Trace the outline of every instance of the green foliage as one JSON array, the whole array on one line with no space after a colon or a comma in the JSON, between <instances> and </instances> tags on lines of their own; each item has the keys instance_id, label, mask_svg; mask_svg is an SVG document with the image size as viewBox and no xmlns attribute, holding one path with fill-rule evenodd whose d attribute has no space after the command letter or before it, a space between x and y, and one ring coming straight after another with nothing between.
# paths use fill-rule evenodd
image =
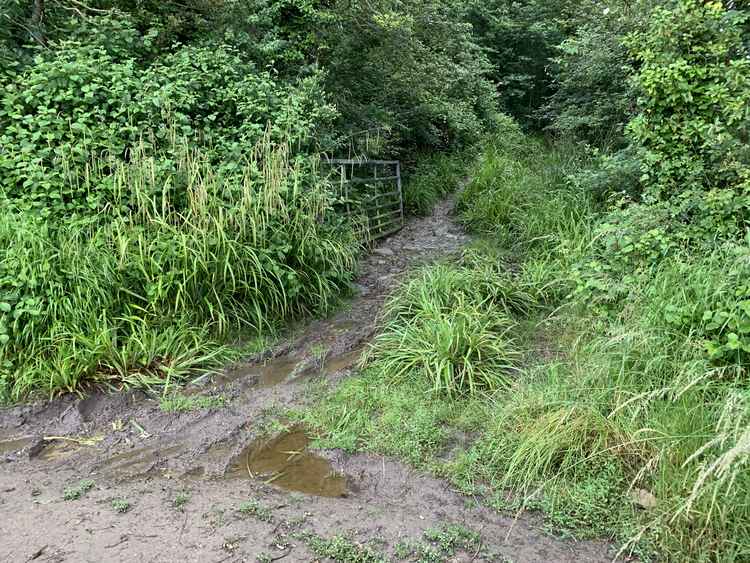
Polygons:
<instances>
[{"instance_id":1,"label":"green foliage","mask_svg":"<svg viewBox=\"0 0 750 563\"><path fill-rule=\"evenodd\" d=\"M468 155L465 151L452 154L437 153L427 156L418 157L416 168L407 176L404 188L404 206L407 213L419 216L426 216L430 214L435 204L448 194L454 192L459 186L463 180L466 172Z\"/></svg>"},{"instance_id":2,"label":"green foliage","mask_svg":"<svg viewBox=\"0 0 750 563\"><path fill-rule=\"evenodd\" d=\"M571 145L557 145L549 148L543 141L523 137L517 128L490 140L473 172L471 181L461 194L457 206L461 219L471 231L491 236L509 247L522 247L525 251L530 247L552 248L562 240L583 240L587 234L581 231L581 218L591 211L593 201L583 190L570 186L566 179L573 170L578 170L584 161L579 151Z\"/></svg>"},{"instance_id":3,"label":"green foliage","mask_svg":"<svg viewBox=\"0 0 750 563\"><path fill-rule=\"evenodd\" d=\"M646 193L655 199L672 201L690 221L692 213L701 217L699 206L705 196L699 192L719 190L735 191L732 198L722 206L732 206L735 199L744 200L748 173L748 127L750 123L750 62L743 39L742 28L746 16L725 9L719 2L703 2L684 0L671 9L658 8L653 12L649 28L630 37L629 43L640 66L637 81L642 93L639 102L641 113L628 126L633 139L644 151ZM746 204L735 203L743 209Z\"/></svg>"},{"instance_id":4,"label":"green foliage","mask_svg":"<svg viewBox=\"0 0 750 563\"><path fill-rule=\"evenodd\" d=\"M189 492L181 491L173 498L172 505L176 510L183 511L185 507L190 500L191 496Z\"/></svg>"},{"instance_id":5,"label":"green foliage","mask_svg":"<svg viewBox=\"0 0 750 563\"><path fill-rule=\"evenodd\" d=\"M473 39L471 26L466 23L465 6L461 3L439 0L357 2L350 0L340 0L333 5L335 23L324 36L330 50L322 62L328 73L327 88L341 114L339 128L354 151L374 154L406 148L447 148L474 141L492 122L495 112L495 94L492 86L485 76L488 67L486 58Z\"/></svg>"},{"instance_id":6,"label":"green foliage","mask_svg":"<svg viewBox=\"0 0 750 563\"><path fill-rule=\"evenodd\" d=\"M524 124L537 126L541 125L538 111L557 87L549 70L558 51L558 46L578 28L589 20L597 18L602 9L601 2L562 0L473 0L467 3L470 7L469 16L479 43L486 51L491 64L489 75L499 91L504 110Z\"/></svg>"},{"instance_id":7,"label":"green foliage","mask_svg":"<svg viewBox=\"0 0 750 563\"><path fill-rule=\"evenodd\" d=\"M629 77L634 71L624 39L630 33L644 28L649 14L654 4L653 0L641 0L634 2L607 1L606 7L597 7L576 30L557 47L557 55L551 71L554 91L540 112L549 129L565 137L582 140L598 146L616 146L624 144L624 128L636 109L636 95Z\"/></svg>"},{"instance_id":8,"label":"green foliage","mask_svg":"<svg viewBox=\"0 0 750 563\"><path fill-rule=\"evenodd\" d=\"M431 393L428 381L414 380L400 385L384 384L380 373L376 370L366 370L362 376L348 379L303 417L307 425L324 433L319 445L326 448L339 448L351 453L361 449L399 457L418 467L426 467L431 460L447 443L449 434L444 425L456 415L462 405L454 406L445 400L445 396Z\"/></svg>"},{"instance_id":9,"label":"green foliage","mask_svg":"<svg viewBox=\"0 0 750 563\"><path fill-rule=\"evenodd\" d=\"M67 501L78 500L81 498L93 488L95 484L94 480L86 479L81 481L76 485L65 488L63 495L63 499Z\"/></svg>"},{"instance_id":10,"label":"green foliage","mask_svg":"<svg viewBox=\"0 0 750 563\"><path fill-rule=\"evenodd\" d=\"M337 562L356 563L382 563L386 560L369 546L356 544L344 536L338 536L328 539L309 534L304 538L311 550L318 556Z\"/></svg>"},{"instance_id":11,"label":"green foliage","mask_svg":"<svg viewBox=\"0 0 750 563\"><path fill-rule=\"evenodd\" d=\"M5 249L0 266L0 350L2 391L16 398L32 390L43 389L49 394L79 390L85 383L108 382L113 385L159 385L186 378L198 368L214 365L227 357L227 350L211 342L234 329L260 330L287 317L323 310L348 284L358 246L351 231L330 214L331 195L304 162L290 163L286 145L276 146L266 137L235 185L236 177L225 178L214 171L209 158L199 152L183 151L176 168L186 175L188 189L176 196L186 198L181 205L173 205L165 187L175 184L171 175L162 180L154 160L143 155L114 169L115 192L138 206L129 208L114 199L112 221L101 224L95 220L70 221L53 229L48 223L6 207L0 226L0 239Z\"/></svg>"},{"instance_id":12,"label":"green foliage","mask_svg":"<svg viewBox=\"0 0 750 563\"><path fill-rule=\"evenodd\" d=\"M386 325L383 332L373 340L373 346L368 355L368 362L372 369L380 371L387 380L397 384L415 378L428 381L434 392L452 396L464 393L475 394L510 386L510 374L514 371L518 353L509 334L515 325L505 311L525 307L530 299L508 277L494 278L488 269L477 271L467 268L459 269L445 265L437 265L424 270L407 283L386 305Z\"/></svg>"},{"instance_id":13,"label":"green foliage","mask_svg":"<svg viewBox=\"0 0 750 563\"><path fill-rule=\"evenodd\" d=\"M709 254L718 247L726 247L722 255L731 255L735 244L745 244L750 220L750 154L747 149L750 93L750 71L743 29L746 17L738 12L725 10L720 4L685 1L656 9L647 29L633 33L628 42L640 66L636 79L641 94L639 102L641 113L627 126L633 147L607 160L598 172L577 179L601 192L619 191L624 197L598 226L592 255L579 266L579 290L590 298L616 308L621 300L627 297L641 276L657 275L664 260L672 256L684 256L685 251ZM718 281L704 283L717 293L711 298L694 295L696 309L689 313L680 307L669 315L683 333L694 332L705 337L708 354L715 361L741 361L749 345L743 309L746 296L741 281L730 298ZM630 170L639 161L641 176L637 182L616 180L617 170ZM702 265L714 263L703 256L697 260Z\"/></svg>"},{"instance_id":14,"label":"green foliage","mask_svg":"<svg viewBox=\"0 0 750 563\"><path fill-rule=\"evenodd\" d=\"M3 176L0 187L5 196L25 210L44 216L85 216L105 210L113 204L117 183L112 177L112 167L143 157L156 158L155 173L181 179L175 169L182 155L174 151L182 147L174 142L175 136L202 145L222 171L240 172L250 149L264 136L269 122L274 124L269 128L272 138L298 144L308 141L314 129L330 120L332 109L323 102L318 81L311 77L289 87L275 83L267 73L259 72L230 47L184 47L157 60L144 72L131 57L117 60L104 47L64 41L50 54L40 55L3 93L0 102L0 123L3 127L0 167ZM185 189L180 181L173 189Z\"/></svg>"},{"instance_id":15,"label":"green foliage","mask_svg":"<svg viewBox=\"0 0 750 563\"><path fill-rule=\"evenodd\" d=\"M467 488L478 480L491 480L500 488L515 487L528 492L522 504L543 509L556 527L574 528L577 536L606 531L644 557L656 551L679 560L709 558L718 552L739 560L746 556L746 502L750 484L744 475L746 432L740 428L746 418L746 313L747 243L742 239L715 245L713 253L698 252L690 230L671 229L674 199L630 205L607 215L599 225L594 205L582 206L565 221L536 220L551 215L545 199L555 199L558 212L572 207L558 202L591 197L592 176L578 174L569 182L564 174L539 189L545 197L527 197L528 175L519 172L512 182L499 188L506 213L492 211L499 219L521 225L509 241L526 243L542 238L544 244L523 245L534 253L520 266L525 283L557 277L569 291L579 282L579 293L557 292L553 303L568 304L552 317L565 357L527 369L519 390L496 402L482 437L445 469ZM657 500L656 507L634 510L631 493L639 488L651 492ZM520 166L507 152L499 151L484 159L502 159L504 166ZM699 221L715 221L717 215L709 207L696 216ZM477 209L478 224L492 226L491 216ZM714 222L715 238L725 238L720 221ZM481 162L479 178L494 163ZM636 159L621 152L619 157L631 163ZM539 264L545 272L533 277Z\"/></svg>"},{"instance_id":16,"label":"green foliage","mask_svg":"<svg viewBox=\"0 0 750 563\"><path fill-rule=\"evenodd\" d=\"M258 501L252 500L251 501L247 501L240 504L237 510L243 515L250 516L264 522L271 522L273 519L272 509L262 506Z\"/></svg>"},{"instance_id":17,"label":"green foliage","mask_svg":"<svg viewBox=\"0 0 750 563\"><path fill-rule=\"evenodd\" d=\"M118 513L123 514L129 511L132 505L128 500L124 499L113 499L111 505L113 510Z\"/></svg>"}]
</instances>

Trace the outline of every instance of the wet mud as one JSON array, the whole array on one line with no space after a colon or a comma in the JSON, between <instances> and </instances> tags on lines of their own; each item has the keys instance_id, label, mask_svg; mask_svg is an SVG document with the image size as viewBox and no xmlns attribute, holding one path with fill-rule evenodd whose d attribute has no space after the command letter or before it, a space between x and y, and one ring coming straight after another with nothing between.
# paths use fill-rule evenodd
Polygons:
<instances>
[{"instance_id":1,"label":"wet mud","mask_svg":"<svg viewBox=\"0 0 750 563\"><path fill-rule=\"evenodd\" d=\"M498 514L451 490L445 482L420 474L389 458L313 450L303 428L269 435L269 424L289 408L302 408L311 401L310 383L320 378L335 382L353 373L377 326L384 301L414 267L458 253L468 240L451 216L452 201L441 203L430 218L415 219L362 260L353 300L332 318L316 320L270 351L232 366L217 376L185 389L184 394L222 397L224 406L181 413L162 412L158 399L138 391L116 394L95 393L83 401L75 396L0 410L0 561L65 561L232 562L282 559L286 561L320 561L303 538L313 534L328 538L345 534L358 544L373 542L394 561L397 544L421 538L426 529L457 523L481 534L483 541L477 553L457 554L452 561L611 561L610 547L602 542L579 543L546 536L533 516L512 517ZM84 479L94 481L94 487L77 500L63 501L63 491ZM261 518L239 514L237 507L248 500L263 507ZM113 510L113 501L127 499L128 510Z\"/></svg>"},{"instance_id":2,"label":"wet mud","mask_svg":"<svg viewBox=\"0 0 750 563\"><path fill-rule=\"evenodd\" d=\"M335 498L348 496L347 477L335 471L327 459L308 451L308 447L311 441L303 427L296 427L269 440L261 439L249 445L230 468L227 474L229 478L241 478L258 479L269 485L288 491L294 491L314 496Z\"/></svg>"}]
</instances>

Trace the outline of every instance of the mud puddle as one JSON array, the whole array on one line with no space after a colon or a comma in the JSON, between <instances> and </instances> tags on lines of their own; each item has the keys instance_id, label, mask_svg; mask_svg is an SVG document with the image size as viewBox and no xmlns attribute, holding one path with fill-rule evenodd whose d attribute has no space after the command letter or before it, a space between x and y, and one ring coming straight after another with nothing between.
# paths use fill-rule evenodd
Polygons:
<instances>
[{"instance_id":1,"label":"mud puddle","mask_svg":"<svg viewBox=\"0 0 750 563\"><path fill-rule=\"evenodd\" d=\"M272 387L284 383L293 376L298 367L300 359L293 357L279 357L263 364L237 368L230 371L224 374L217 379L218 385L225 385L237 381L243 381L244 386L248 386L264 388Z\"/></svg>"},{"instance_id":2,"label":"mud puddle","mask_svg":"<svg viewBox=\"0 0 750 563\"><path fill-rule=\"evenodd\" d=\"M328 460L307 451L311 440L303 428L296 427L287 432L270 440L263 440L252 443L241 453L238 459L229 469L226 477L259 479L270 485L289 491L293 491L315 496L335 498L348 496L347 480L345 475L336 472Z\"/></svg>"},{"instance_id":3,"label":"mud puddle","mask_svg":"<svg viewBox=\"0 0 750 563\"><path fill-rule=\"evenodd\" d=\"M251 386L261 388L269 388L288 383L298 383L316 376L324 377L334 375L339 372L352 367L356 365L363 353L364 349L360 348L355 350L324 359L319 366L315 365L304 367L304 360L294 357L282 357L271 360L261 365L255 365L245 368L236 369L223 375L220 379L220 384L226 384L234 381L245 380Z\"/></svg>"},{"instance_id":4,"label":"mud puddle","mask_svg":"<svg viewBox=\"0 0 750 563\"><path fill-rule=\"evenodd\" d=\"M329 378L343 371L354 368L358 363L364 352L363 347L352 351L325 359L320 366L312 366L307 368L301 372L290 381L292 383L300 383L316 377L323 378Z\"/></svg>"},{"instance_id":5,"label":"mud puddle","mask_svg":"<svg viewBox=\"0 0 750 563\"><path fill-rule=\"evenodd\" d=\"M14 453L21 450L31 443L34 437L26 436L28 437L23 437L13 438L6 440L0 441L0 455Z\"/></svg>"}]
</instances>

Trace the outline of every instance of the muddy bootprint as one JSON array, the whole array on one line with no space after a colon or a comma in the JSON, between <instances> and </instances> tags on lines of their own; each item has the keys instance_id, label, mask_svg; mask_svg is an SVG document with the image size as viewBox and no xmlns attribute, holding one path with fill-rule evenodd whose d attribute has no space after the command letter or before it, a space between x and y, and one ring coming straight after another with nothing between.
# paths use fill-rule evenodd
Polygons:
<instances>
[{"instance_id":1,"label":"muddy bootprint","mask_svg":"<svg viewBox=\"0 0 750 563\"><path fill-rule=\"evenodd\" d=\"M266 561L283 556L285 561L318 561L308 539L347 536L358 545L375 541L383 555L395 560L397 545L423 540L424 531L455 523L481 534L481 548L466 554L465 561L609 561L608 546L600 542L574 543L545 536L527 515L517 520L474 505L440 480L418 474L401 463L378 456L310 451L308 438L300 429L268 439L264 426L284 409L304 407L312 399L309 382L320 377L335 381L351 373L374 331L384 301L410 268L458 253L468 240L451 218L452 200L439 204L431 217L410 220L403 230L382 243L380 252L364 257L356 284L357 297L333 318L313 321L295 337L254 361L245 362L184 393L192 396L222 397L221 406L179 413L160 410L159 401L138 391L108 395L100 392L83 402L72 397L0 411L0 561L128 561L171 562ZM84 480L94 484L77 500L65 500L64 490ZM243 503L258 506L263 518L237 510ZM130 507L125 513L114 508L115 504Z\"/></svg>"}]
</instances>

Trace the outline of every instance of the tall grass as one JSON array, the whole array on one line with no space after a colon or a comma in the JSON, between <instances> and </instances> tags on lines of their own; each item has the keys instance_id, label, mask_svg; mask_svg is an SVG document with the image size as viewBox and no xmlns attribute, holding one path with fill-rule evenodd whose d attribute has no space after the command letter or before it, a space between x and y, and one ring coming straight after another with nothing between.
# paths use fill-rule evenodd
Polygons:
<instances>
[{"instance_id":1,"label":"tall grass","mask_svg":"<svg viewBox=\"0 0 750 563\"><path fill-rule=\"evenodd\" d=\"M598 216L592 196L564 178L581 160L564 147L546 150L540 142L527 141L523 151L501 145L490 147L479 164L478 174L460 199L462 217L472 229L489 235L517 256L520 277L527 287L541 288L534 294L551 306L550 316L540 327L563 353L525 368L518 391L497 397L486 419L487 430L453 468L467 479L485 478L501 489L511 487L525 492L524 504L543 508L553 520L585 535L587 529L612 535L624 544L624 551L669 560L741 561L750 559L750 499L747 366L742 355L716 362L707 352L704 311L733 310L727 304L747 274L747 248L735 247L716 250L713 254L679 255L652 268L613 282L627 286L628 298L621 302L592 302L591 292L577 292L584 271L587 283L602 283L589 256ZM631 498L638 490L646 490L656 498L656 505L640 509Z\"/></svg>"},{"instance_id":2,"label":"tall grass","mask_svg":"<svg viewBox=\"0 0 750 563\"><path fill-rule=\"evenodd\" d=\"M519 357L512 335L515 324L510 313L525 308L531 299L511 276L491 278L491 269L484 270L445 264L438 264L421 270L399 290L386 305L384 330L374 341L368 357L369 365L395 385L416 378L429 383L434 393L450 396L490 392L511 385Z\"/></svg>"},{"instance_id":3,"label":"tall grass","mask_svg":"<svg viewBox=\"0 0 750 563\"><path fill-rule=\"evenodd\" d=\"M434 153L430 155L421 155L417 157L417 163L413 170L407 175L404 185L404 208L407 213L418 216L426 216L431 213L435 205L445 196L457 190L464 180L471 161L467 150L453 153Z\"/></svg>"},{"instance_id":4,"label":"tall grass","mask_svg":"<svg viewBox=\"0 0 750 563\"><path fill-rule=\"evenodd\" d=\"M5 397L15 399L37 389L52 394L78 390L95 383L152 385L185 379L199 367L213 366L227 356L227 349L217 344L233 330L265 331L285 318L325 309L347 285L354 267L358 246L350 228L330 216L330 192L307 162L290 161L288 149L265 138L257 145L239 174L220 175L207 155L183 146L169 167L134 147L129 160L95 164L94 169L106 169L114 198L105 213L56 225L6 207L0 222L0 391Z\"/></svg>"},{"instance_id":5,"label":"tall grass","mask_svg":"<svg viewBox=\"0 0 750 563\"><path fill-rule=\"evenodd\" d=\"M742 289L750 275L750 252L740 242L705 253L679 254L617 280L600 273L593 251L599 214L594 195L565 176L586 161L566 147L551 148L540 142L509 134L487 149L479 160L477 173L459 200L461 215L468 227L487 236L483 251L470 251L457 266L439 265L419 273L394 296L368 368L360 379L345 383L309 417L315 427L331 428L330 443L394 452L414 462L411 455L393 444L409 444L420 452L419 465L432 467L468 492L489 485L499 507L542 509L550 523L579 537L608 537L620 544L622 557L675 561L750 561L750 402L747 353L711 355L716 312L726 312L741 331ZM510 369L490 353L466 354L480 346L456 346L444 354L442 326L451 337L444 341L465 343L463 313L475 317L471 335L501 334L507 349L517 353ZM470 398L460 374L466 365L486 383ZM469 433L475 439L445 462L451 436ZM515 325L508 333L487 328L490 318ZM612 299L607 283L628 289L626 299Z\"/></svg>"}]
</instances>

